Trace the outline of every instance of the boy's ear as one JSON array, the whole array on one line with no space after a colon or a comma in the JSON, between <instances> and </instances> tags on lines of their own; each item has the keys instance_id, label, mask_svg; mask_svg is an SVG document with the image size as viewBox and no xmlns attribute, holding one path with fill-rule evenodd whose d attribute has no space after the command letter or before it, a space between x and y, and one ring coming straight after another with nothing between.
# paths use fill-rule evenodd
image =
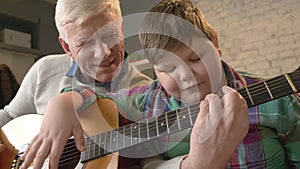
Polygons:
<instances>
[{"instance_id":1,"label":"boy's ear","mask_svg":"<svg viewBox=\"0 0 300 169\"><path fill-rule=\"evenodd\" d=\"M66 54L70 55L71 56L72 56L71 53L69 46L69 45L63 38L59 37L59 41L62 47Z\"/></svg>"}]
</instances>

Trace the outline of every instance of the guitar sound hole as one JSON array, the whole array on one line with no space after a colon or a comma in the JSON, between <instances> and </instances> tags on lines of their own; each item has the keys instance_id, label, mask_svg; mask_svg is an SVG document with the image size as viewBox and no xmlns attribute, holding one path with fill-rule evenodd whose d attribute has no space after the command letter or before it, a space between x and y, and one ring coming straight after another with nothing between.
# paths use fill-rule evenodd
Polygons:
<instances>
[{"instance_id":1,"label":"guitar sound hole","mask_svg":"<svg viewBox=\"0 0 300 169\"><path fill-rule=\"evenodd\" d=\"M79 163L80 157L80 152L76 147L74 139L69 139L66 145L65 145L63 153L61 157L60 156L59 167L57 168L62 169L74 169L77 165Z\"/></svg>"}]
</instances>

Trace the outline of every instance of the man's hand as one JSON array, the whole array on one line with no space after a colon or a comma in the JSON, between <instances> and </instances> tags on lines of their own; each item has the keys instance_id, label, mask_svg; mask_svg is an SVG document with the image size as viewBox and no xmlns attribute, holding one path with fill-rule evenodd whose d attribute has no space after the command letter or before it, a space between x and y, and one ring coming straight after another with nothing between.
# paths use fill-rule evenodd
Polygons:
<instances>
[{"instance_id":1,"label":"man's hand","mask_svg":"<svg viewBox=\"0 0 300 169\"><path fill-rule=\"evenodd\" d=\"M59 159L62 153L68 139L72 136L74 136L76 146L80 151L84 151L85 147L84 146L83 130L79 121L77 117L76 108L73 104L73 95L69 95L64 92L62 95L56 96L50 100L47 106L46 113L45 113L40 131L38 135L34 137L29 146L22 157L23 163L21 168L28 168L34 159L34 168L40 168L43 166L44 162L47 157L49 158L49 168L57 168L59 163ZM81 97L77 92L77 97Z\"/></svg>"},{"instance_id":2,"label":"man's hand","mask_svg":"<svg viewBox=\"0 0 300 169\"><path fill-rule=\"evenodd\" d=\"M181 168L197 169L202 168L226 168L226 166L230 160L234 152L248 131L249 126L248 119L248 108L246 102L239 93L232 89L228 87L223 87L224 96L221 100L219 97L213 94L207 95L205 99L201 102L200 107L200 111L197 118L191 134L191 146L190 151L188 155L182 163ZM208 130L213 130L209 137L204 141L200 141L201 132L204 132ZM218 118L221 115L219 122L217 124ZM212 106L216 106L213 109Z\"/></svg>"}]
</instances>

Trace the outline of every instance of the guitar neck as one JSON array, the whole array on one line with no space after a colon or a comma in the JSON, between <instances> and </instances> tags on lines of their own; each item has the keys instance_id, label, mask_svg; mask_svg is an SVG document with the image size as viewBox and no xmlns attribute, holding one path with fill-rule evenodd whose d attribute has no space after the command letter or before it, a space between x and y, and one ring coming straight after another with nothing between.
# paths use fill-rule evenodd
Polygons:
<instances>
[{"instance_id":1,"label":"guitar neck","mask_svg":"<svg viewBox=\"0 0 300 169\"><path fill-rule=\"evenodd\" d=\"M290 94L299 92L300 91L299 86L299 70L289 74L285 74L268 80L263 81L259 83L250 85L245 88L238 90L238 91L246 101L248 105L248 107L250 107L264 103Z\"/></svg>"},{"instance_id":2,"label":"guitar neck","mask_svg":"<svg viewBox=\"0 0 300 169\"><path fill-rule=\"evenodd\" d=\"M156 138L174 133L192 127L195 121L199 111L199 104L193 104L158 116L143 120L103 133L90 137L85 138L87 149L88 151L81 154L81 161L83 162L121 150ZM283 75L251 85L239 90L238 91L246 101L249 107L264 103L268 101L294 93L300 92L300 68L291 73Z\"/></svg>"}]
</instances>

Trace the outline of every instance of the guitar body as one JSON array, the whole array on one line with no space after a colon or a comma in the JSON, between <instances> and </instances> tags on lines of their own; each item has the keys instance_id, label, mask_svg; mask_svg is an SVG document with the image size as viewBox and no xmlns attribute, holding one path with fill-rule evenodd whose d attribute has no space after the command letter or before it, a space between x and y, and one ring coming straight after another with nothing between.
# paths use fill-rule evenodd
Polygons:
<instances>
[{"instance_id":1,"label":"guitar body","mask_svg":"<svg viewBox=\"0 0 300 169\"><path fill-rule=\"evenodd\" d=\"M0 169L11 169L13 162L18 154L21 147L31 142L34 136L38 134L41 124L43 117L42 115L34 114L30 114L19 117L11 121L1 128L0 133L0 140L6 147L5 151L0 154ZM85 132L88 136L92 136L107 131L118 128L119 124L118 115L117 109L113 101L109 99L98 99L97 101L84 111L83 111L78 114L80 121ZM85 163L80 163L80 158L78 155L74 161L74 158L65 158L71 161L61 160L59 165L64 169L72 168L99 169L103 168L104 169L116 169L118 166L118 153L109 154L109 155L94 159ZM73 148L71 151L75 152L79 152L73 144ZM70 151L70 149L65 148L66 152L64 152L67 156ZM49 168L46 161L43 168ZM19 168L18 166L15 168Z\"/></svg>"}]
</instances>

